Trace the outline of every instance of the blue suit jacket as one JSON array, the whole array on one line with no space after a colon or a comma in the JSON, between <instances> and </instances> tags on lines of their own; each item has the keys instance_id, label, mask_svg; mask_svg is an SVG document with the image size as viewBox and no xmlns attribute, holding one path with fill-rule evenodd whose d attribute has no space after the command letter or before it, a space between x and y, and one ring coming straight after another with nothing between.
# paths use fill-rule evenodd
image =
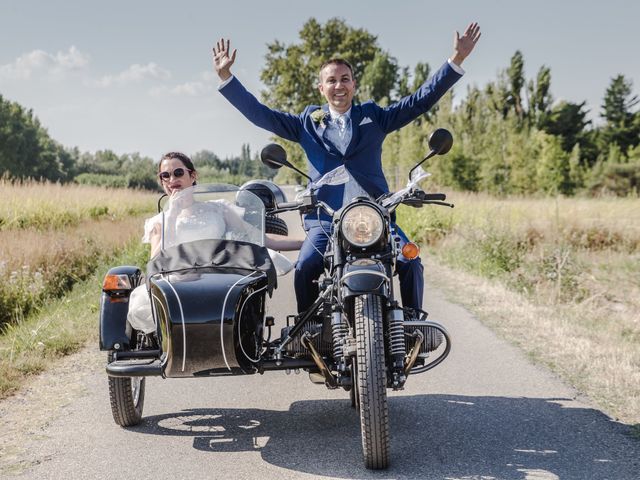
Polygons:
<instances>
[{"instance_id":1,"label":"blue suit jacket","mask_svg":"<svg viewBox=\"0 0 640 480\"><path fill-rule=\"evenodd\" d=\"M388 134L406 125L430 109L461 76L447 62L414 93L387 107L381 107L372 101L352 105L351 113L352 139L343 156L325 136L326 126L321 122L316 122L310 115L320 108L328 113L328 105L319 106L315 105L308 106L301 114L291 114L271 109L258 101L235 77L220 90L223 96L254 124L288 140L300 143L307 156L309 165L309 176L315 181L329 171L343 164L363 188L374 198L388 191L388 186L382 168L381 155L383 141ZM341 208L343 190L341 186L324 186L318 193L318 198L324 200L334 209Z\"/></svg>"}]
</instances>

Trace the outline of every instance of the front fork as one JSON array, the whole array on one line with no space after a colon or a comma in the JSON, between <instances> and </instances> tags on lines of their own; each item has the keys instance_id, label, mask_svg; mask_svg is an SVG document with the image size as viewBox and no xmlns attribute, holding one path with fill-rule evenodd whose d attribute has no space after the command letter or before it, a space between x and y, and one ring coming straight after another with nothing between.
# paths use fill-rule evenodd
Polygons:
<instances>
[{"instance_id":1,"label":"front fork","mask_svg":"<svg viewBox=\"0 0 640 480\"><path fill-rule=\"evenodd\" d=\"M385 331L385 354L387 367L388 387L398 390L403 388L407 378L405 359L406 354L404 324L404 312L394 300L387 309ZM333 346L333 356L338 374L338 384L344 386L350 382L346 379L351 375L350 363L355 361L356 350L355 335L342 309L335 305L331 317L331 323Z\"/></svg>"},{"instance_id":2,"label":"front fork","mask_svg":"<svg viewBox=\"0 0 640 480\"><path fill-rule=\"evenodd\" d=\"M394 298L393 277L393 264L386 264L380 272L386 275L387 280L382 288L378 287L376 294L384 294L386 307L386 317L383 325L385 336L385 356L387 368L387 386L396 390L403 389L407 377L405 361L406 354L404 324L404 311ZM353 324L350 325L347 319L345 310L349 310L350 298L345 298L345 294L350 297L355 293L352 289L350 284L343 285L341 281L339 285L324 285L324 289L331 289L339 301L332 304L331 317L331 327L333 347L333 357L338 375L338 385L347 386L353 383L350 378L352 370L349 365L355 361L356 348ZM343 279L343 268L339 265L334 278ZM361 294L365 291L361 291L356 294Z\"/></svg>"},{"instance_id":3,"label":"front fork","mask_svg":"<svg viewBox=\"0 0 640 480\"><path fill-rule=\"evenodd\" d=\"M404 323L404 312L399 306L397 302L393 301L390 308L387 311L387 339L386 345L388 364L388 372L391 376L388 379L388 385L395 390L402 389L406 381L405 366L405 356L406 350L405 346Z\"/></svg>"}]
</instances>

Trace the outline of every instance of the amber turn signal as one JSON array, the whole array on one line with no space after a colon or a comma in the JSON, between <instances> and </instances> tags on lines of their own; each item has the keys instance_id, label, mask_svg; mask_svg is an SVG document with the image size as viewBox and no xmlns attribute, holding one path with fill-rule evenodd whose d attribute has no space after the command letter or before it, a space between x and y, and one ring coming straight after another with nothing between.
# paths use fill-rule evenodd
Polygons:
<instances>
[{"instance_id":1,"label":"amber turn signal","mask_svg":"<svg viewBox=\"0 0 640 480\"><path fill-rule=\"evenodd\" d=\"M412 242L408 242L403 246L401 251L403 256L408 259L411 260L416 258L419 256L420 250L418 245Z\"/></svg>"},{"instance_id":2,"label":"amber turn signal","mask_svg":"<svg viewBox=\"0 0 640 480\"><path fill-rule=\"evenodd\" d=\"M131 290L131 284L128 275L124 274L109 274L105 276L103 284L103 291L126 290Z\"/></svg>"}]
</instances>

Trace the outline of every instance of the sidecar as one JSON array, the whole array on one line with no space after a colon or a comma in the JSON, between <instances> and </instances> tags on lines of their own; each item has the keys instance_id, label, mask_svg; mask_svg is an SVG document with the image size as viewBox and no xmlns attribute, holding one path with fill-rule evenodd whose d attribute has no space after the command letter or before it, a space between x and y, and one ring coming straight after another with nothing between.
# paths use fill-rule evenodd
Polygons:
<instances>
[{"instance_id":1,"label":"sidecar","mask_svg":"<svg viewBox=\"0 0 640 480\"><path fill-rule=\"evenodd\" d=\"M140 268L128 266L112 268L105 277L101 301L100 322L100 349L108 352L107 370L114 421L123 426L135 425L141 420L146 376L180 377L213 376L256 373L260 369L264 329L270 326L264 314L266 297L271 294L277 283L277 272L265 243L265 202L249 189L219 184L215 185L199 185L186 189L164 204L155 219L161 227L161 252L147 264L146 279Z\"/></svg>"}]
</instances>

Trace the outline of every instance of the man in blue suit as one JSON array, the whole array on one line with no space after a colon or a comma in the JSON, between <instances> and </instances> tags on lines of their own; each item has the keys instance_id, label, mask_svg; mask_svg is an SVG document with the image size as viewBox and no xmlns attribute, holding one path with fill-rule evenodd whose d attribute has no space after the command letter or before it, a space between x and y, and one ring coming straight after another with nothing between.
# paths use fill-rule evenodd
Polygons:
<instances>
[{"instance_id":1,"label":"man in blue suit","mask_svg":"<svg viewBox=\"0 0 640 480\"><path fill-rule=\"evenodd\" d=\"M324 106L310 105L301 114L291 114L271 109L258 101L231 73L231 67L235 61L237 50L230 51L230 41L221 39L213 49L214 65L221 82L219 89L223 96L254 124L288 140L300 143L308 158L309 174L313 181L342 164L358 183L374 198L389 191L382 167L381 157L382 145L386 135L406 125L430 109L464 73L460 66L473 49L481 35L478 23L471 23L461 36L455 31L453 54L443 66L414 93L387 107L381 107L371 101L359 105L352 102L357 84L350 64L344 59L334 58L324 63L320 69L318 89L327 101ZM307 310L318 297L318 287L314 282L324 270L322 253L326 250L330 220L326 215L310 215L305 218L306 239L302 246L296 268L294 282L299 313ZM401 256L397 263L403 306L421 309L424 283L422 266L419 258L408 260ZM322 186L317 196L336 210L342 206L343 186ZM408 241L403 232L396 227L403 242Z\"/></svg>"}]
</instances>

